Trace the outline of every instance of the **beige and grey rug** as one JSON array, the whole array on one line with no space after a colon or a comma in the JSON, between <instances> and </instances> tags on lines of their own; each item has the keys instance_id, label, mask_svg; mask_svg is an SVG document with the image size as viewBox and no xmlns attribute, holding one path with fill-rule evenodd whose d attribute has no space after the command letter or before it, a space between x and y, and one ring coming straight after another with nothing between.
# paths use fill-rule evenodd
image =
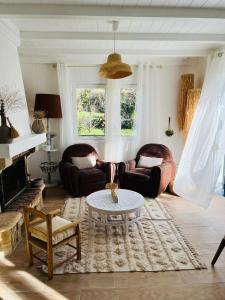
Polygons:
<instances>
[{"instance_id":1,"label":"beige and grey rug","mask_svg":"<svg viewBox=\"0 0 225 300\"><path fill-rule=\"evenodd\" d=\"M68 198L66 202L63 216L68 219L72 220L78 216L85 216L85 220L81 225L82 249L82 259L78 263L75 258L69 261L54 271L54 274L77 273L102 272L157 271L181 270L198 269L205 268L205 266L201 261L195 251L183 236L180 231L174 223L164 206L154 199L146 198L142 218L139 222L129 226L129 234L124 236L122 228L118 227L112 227L106 232L105 228L101 226L96 227L90 230L88 225L87 216L87 208L85 204L85 199ZM54 258L57 262L71 255L71 247L64 246L57 251Z\"/></svg>"}]
</instances>

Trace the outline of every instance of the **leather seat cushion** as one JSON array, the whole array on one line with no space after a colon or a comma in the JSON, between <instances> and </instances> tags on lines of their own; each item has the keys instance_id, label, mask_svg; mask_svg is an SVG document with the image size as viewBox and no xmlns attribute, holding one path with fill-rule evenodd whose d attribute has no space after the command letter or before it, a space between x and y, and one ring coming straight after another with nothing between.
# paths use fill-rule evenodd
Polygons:
<instances>
[{"instance_id":1,"label":"leather seat cushion","mask_svg":"<svg viewBox=\"0 0 225 300\"><path fill-rule=\"evenodd\" d=\"M124 173L125 180L126 180L130 181L128 180L143 181L149 181L150 177L151 169L141 168L136 168L134 169L133 169L129 171Z\"/></svg>"},{"instance_id":2,"label":"leather seat cushion","mask_svg":"<svg viewBox=\"0 0 225 300\"><path fill-rule=\"evenodd\" d=\"M85 169L79 170L79 178L80 184L85 184L95 182L106 182L106 177L105 173L101 170L97 168L87 168L89 169Z\"/></svg>"},{"instance_id":3,"label":"leather seat cushion","mask_svg":"<svg viewBox=\"0 0 225 300\"><path fill-rule=\"evenodd\" d=\"M135 174L142 174L150 177L151 172L152 168L136 168L131 170L128 172Z\"/></svg>"}]
</instances>

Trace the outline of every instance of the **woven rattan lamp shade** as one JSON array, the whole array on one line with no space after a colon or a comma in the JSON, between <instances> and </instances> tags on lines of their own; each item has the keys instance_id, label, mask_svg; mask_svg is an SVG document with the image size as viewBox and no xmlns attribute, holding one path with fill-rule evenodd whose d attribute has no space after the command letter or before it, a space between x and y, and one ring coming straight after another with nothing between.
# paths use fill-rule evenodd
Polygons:
<instances>
[{"instance_id":1,"label":"woven rattan lamp shade","mask_svg":"<svg viewBox=\"0 0 225 300\"><path fill-rule=\"evenodd\" d=\"M127 64L122 62L122 59L120 54L116 53L113 53L109 55L107 59L107 63L103 64L100 68L99 73L100 77L102 77L112 79L118 79L127 77L133 74L130 66Z\"/></svg>"},{"instance_id":2,"label":"woven rattan lamp shade","mask_svg":"<svg viewBox=\"0 0 225 300\"><path fill-rule=\"evenodd\" d=\"M49 94L36 94L35 105L34 110L37 111L45 111L47 119L48 118L62 118L62 112L61 107L60 96L59 95Z\"/></svg>"}]
</instances>

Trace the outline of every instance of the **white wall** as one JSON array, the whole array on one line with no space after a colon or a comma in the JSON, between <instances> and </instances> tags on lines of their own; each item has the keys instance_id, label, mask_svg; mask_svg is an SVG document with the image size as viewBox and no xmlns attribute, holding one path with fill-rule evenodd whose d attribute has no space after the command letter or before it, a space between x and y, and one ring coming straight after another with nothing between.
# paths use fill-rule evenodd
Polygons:
<instances>
[{"instance_id":1,"label":"white wall","mask_svg":"<svg viewBox=\"0 0 225 300\"><path fill-rule=\"evenodd\" d=\"M26 97L30 114L30 119L32 124L33 118L32 119L34 109L35 97L36 93L43 93L58 94L58 89L57 72L55 64L22 64L22 70L23 78L25 89ZM43 176L39 166L41 164L39 163L47 160L47 153L41 150L31 156L29 160L29 167L32 178ZM59 124L60 120L51 119L50 121L51 133L56 133L57 137L55 141L57 147L58 144L59 130ZM53 160L59 161L59 155L57 152L53 154Z\"/></svg>"},{"instance_id":2,"label":"white wall","mask_svg":"<svg viewBox=\"0 0 225 300\"><path fill-rule=\"evenodd\" d=\"M21 95L24 97L24 106L22 110L14 113L9 114L10 119L14 126L18 131L21 136L26 135L30 133L30 128L28 112L24 92L24 88L21 71L19 58L18 56L17 47L19 44L19 34L2 21L0 21L0 89L5 87L10 91L15 91L15 89L19 90Z\"/></svg>"},{"instance_id":3,"label":"white wall","mask_svg":"<svg viewBox=\"0 0 225 300\"><path fill-rule=\"evenodd\" d=\"M177 105L179 88L180 80L181 75L187 73L194 73L195 77L195 87L201 87L204 79L205 67L205 60L201 59L188 59L184 61L176 60L172 60L162 63L162 69L157 70L157 77L156 98L158 109L159 117L158 124L160 124L159 131L159 142L169 147L173 154L175 160L178 165L181 156L184 144L184 140L180 131L179 133L177 122ZM171 118L171 126L174 131L174 135L171 137L166 137L165 132L168 126L168 119L169 115Z\"/></svg>"},{"instance_id":4,"label":"white wall","mask_svg":"<svg viewBox=\"0 0 225 300\"><path fill-rule=\"evenodd\" d=\"M199 58L184 59L176 58L158 58L151 62L157 65L162 65L162 68L157 68L157 78L156 97L158 112L158 122L159 126L158 130L159 134L159 142L168 146L171 150L174 156L175 161L178 163L183 149L183 139L181 134L178 130L176 116L177 104L180 76L185 73L194 73L195 75L196 87L201 87L204 78L205 66L205 59ZM24 82L29 108L33 111L34 99L36 93L58 93L57 74L56 68L51 64L22 64L22 70ZM80 86L105 83L104 79L99 79L97 72L99 67L81 67L71 68L70 73L74 89ZM104 155L104 139L83 138L77 138L76 142L86 142L92 144L98 151L102 159ZM45 159L44 153L39 153L32 156L31 171L33 177L41 176L41 172L39 168L39 163ZM168 124L168 119L169 115L172 119L172 128L174 131L174 136L168 138L165 134ZM130 146L130 140L126 136L123 140L124 146L124 158L129 159L128 155ZM121 81L125 84L131 84L136 82L136 72L134 72L135 75ZM59 122L56 121L53 129L59 134Z\"/></svg>"}]
</instances>

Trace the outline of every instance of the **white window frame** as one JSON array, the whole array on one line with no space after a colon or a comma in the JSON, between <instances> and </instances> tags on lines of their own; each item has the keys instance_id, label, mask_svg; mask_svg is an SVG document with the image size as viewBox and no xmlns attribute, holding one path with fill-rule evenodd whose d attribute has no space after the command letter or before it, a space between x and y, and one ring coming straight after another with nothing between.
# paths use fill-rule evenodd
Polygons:
<instances>
[{"instance_id":1,"label":"white window frame","mask_svg":"<svg viewBox=\"0 0 225 300\"><path fill-rule=\"evenodd\" d=\"M78 85L74 87L73 92L73 97L75 105L76 120L75 125L75 129L74 127L75 132L75 136L77 140L88 141L95 140L104 141L105 139L105 135L103 136L83 136L78 134L78 121L77 104L76 91L77 89L88 88L101 88L105 89L105 98L107 92L106 85L104 84L91 84L87 83L89 84L78 84Z\"/></svg>"},{"instance_id":2,"label":"white window frame","mask_svg":"<svg viewBox=\"0 0 225 300\"><path fill-rule=\"evenodd\" d=\"M101 88L105 89L105 96L106 98L107 90L107 86L104 84L93 84L87 83L89 84L79 84L74 87L73 90L74 107L76 115L76 120L74 125L75 125L74 131L76 140L87 141L103 141L103 143L105 139L105 135L103 136L82 136L78 134L78 121L77 106L76 89L83 88ZM132 88L137 88L137 84L121 84L120 87L120 91L121 89ZM133 137L133 135L129 136L126 136L121 134L121 138L124 139L132 139ZM105 117L106 119L106 114Z\"/></svg>"}]
</instances>

